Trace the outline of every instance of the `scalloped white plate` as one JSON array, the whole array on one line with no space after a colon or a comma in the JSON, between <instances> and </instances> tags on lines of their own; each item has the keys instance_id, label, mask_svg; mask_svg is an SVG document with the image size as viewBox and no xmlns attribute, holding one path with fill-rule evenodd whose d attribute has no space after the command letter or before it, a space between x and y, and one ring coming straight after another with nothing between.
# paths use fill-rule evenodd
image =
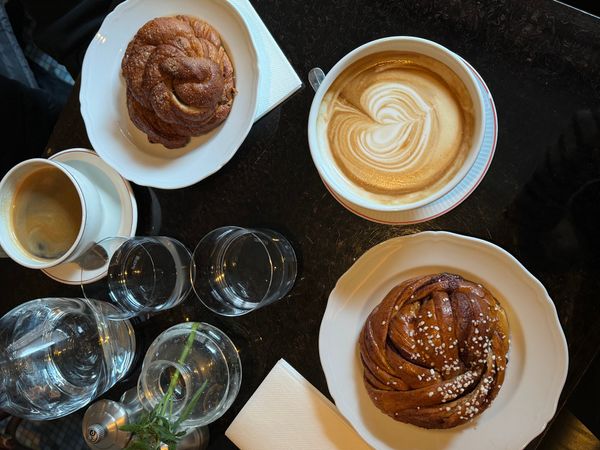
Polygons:
<instances>
[{"instance_id":1,"label":"scalloped white plate","mask_svg":"<svg viewBox=\"0 0 600 450\"><path fill-rule=\"evenodd\" d=\"M555 412L568 369L568 353L566 341L553 303L542 284L535 278L512 256L500 247L485 241L446 232L423 232L386 241L367 251L340 279L330 295L320 329L319 342L320 357L330 392L338 408L365 441L377 449L477 450L486 449L522 449L543 430ZM473 281L484 284L502 304L509 318L511 341L506 377L498 396L489 408L470 423L448 430L429 430L395 421L378 410L370 400L363 384L358 342L359 333L369 313L384 297L392 287L409 278L443 271L453 272Z\"/></svg>"},{"instance_id":2,"label":"scalloped white plate","mask_svg":"<svg viewBox=\"0 0 600 450\"><path fill-rule=\"evenodd\" d=\"M119 5L106 18L88 48L83 62L80 95L81 111L92 146L101 157L125 178L141 185L167 189L174 189L192 185L217 171L231 159L243 142L253 123L256 111L259 76L257 53L252 37L243 17L230 2L223 0L127 0ZM127 45L141 26L155 17L176 15L183 14L195 16L208 22L219 32L234 66L237 93L230 114L223 124L206 135L193 138L188 145L180 149L170 150L159 144L149 144L146 135L136 128L129 118L126 105L125 82L121 74L121 61Z\"/></svg>"}]
</instances>

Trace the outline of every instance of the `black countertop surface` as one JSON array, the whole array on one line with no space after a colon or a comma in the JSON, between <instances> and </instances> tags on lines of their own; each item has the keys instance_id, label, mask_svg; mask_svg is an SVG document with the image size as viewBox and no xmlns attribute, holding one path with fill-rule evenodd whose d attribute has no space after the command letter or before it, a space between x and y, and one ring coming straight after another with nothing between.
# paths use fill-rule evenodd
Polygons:
<instances>
[{"instance_id":1,"label":"black countertop surface","mask_svg":"<svg viewBox=\"0 0 600 450\"><path fill-rule=\"evenodd\" d=\"M327 70L352 49L371 40L392 35L413 35L433 40L460 54L478 70L493 94L499 118L498 146L489 172L474 193L454 210L432 221L410 226L389 226L373 223L351 214L331 196L319 178L308 149L306 126L313 92L308 86L255 124L244 144L224 169L191 187L170 191L135 188L140 208L139 234L161 234L178 238L192 249L204 234L218 226L231 225L273 228L290 238L301 260L296 285L284 300L240 318L215 317L192 296L178 308L156 316L137 329L145 348L160 331L187 318L214 324L229 334L241 350L245 378L238 398L228 412L212 426L213 448L228 447L222 433L279 358L284 358L325 395L329 395L318 352L319 328L328 297L338 278L370 247L392 237L427 230L445 230L491 241L511 253L544 284L556 306L570 349L570 369L560 405L567 399L600 347L600 302L595 298L600 287L600 240L595 219L600 211L600 20L549 0L447 0L381 1L359 0L259 0L252 3L304 82L312 66ZM79 288L60 285L43 275L5 259L0 260L0 283L3 287L1 314L29 299L51 296L78 296ZM62 115L48 146L50 153L72 147L90 147L80 114L76 91ZM107 394L112 398L134 383L135 374Z\"/></svg>"}]
</instances>

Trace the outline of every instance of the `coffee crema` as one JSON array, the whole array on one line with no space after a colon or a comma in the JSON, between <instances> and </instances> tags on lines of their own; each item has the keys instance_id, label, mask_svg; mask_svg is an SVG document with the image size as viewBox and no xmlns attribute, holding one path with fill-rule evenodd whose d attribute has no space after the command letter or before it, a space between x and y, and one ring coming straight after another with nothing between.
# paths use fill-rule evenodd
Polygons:
<instances>
[{"instance_id":1,"label":"coffee crema","mask_svg":"<svg viewBox=\"0 0 600 450\"><path fill-rule=\"evenodd\" d=\"M17 188L12 201L12 228L17 242L29 253L36 257L47 259L57 259L64 255L71 247L77 238L81 226L82 214L81 202L77 190L69 178L58 169L51 167L37 170L26 177Z\"/></svg>"},{"instance_id":2,"label":"coffee crema","mask_svg":"<svg viewBox=\"0 0 600 450\"><path fill-rule=\"evenodd\" d=\"M326 142L336 163L346 177L361 188L393 203L412 203L423 199L440 190L457 174L471 149L474 132L473 102L463 82L449 67L437 60L421 54L401 52L374 53L348 66L334 81L325 95L320 107L317 128L320 142Z\"/></svg>"}]
</instances>

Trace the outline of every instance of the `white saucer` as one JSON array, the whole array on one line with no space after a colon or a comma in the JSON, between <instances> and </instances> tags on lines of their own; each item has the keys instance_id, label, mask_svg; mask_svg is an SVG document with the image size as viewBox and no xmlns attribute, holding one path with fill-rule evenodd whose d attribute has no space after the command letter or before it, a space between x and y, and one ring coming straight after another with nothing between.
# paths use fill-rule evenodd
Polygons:
<instances>
[{"instance_id":1,"label":"white saucer","mask_svg":"<svg viewBox=\"0 0 600 450\"><path fill-rule=\"evenodd\" d=\"M379 450L421 449L438 450L522 449L543 430L555 412L568 370L568 349L554 304L542 284L508 252L486 241L446 232L424 232L388 240L367 250L338 281L329 297L319 334L319 352L329 391L340 411L367 443ZM486 286L504 307L510 325L510 347L505 379L497 397L489 408L471 422L451 429L426 429L395 421L377 409L370 399L363 382L363 370L358 349L359 335L368 315L393 287L410 278L438 272L452 272Z\"/></svg>"},{"instance_id":2,"label":"white saucer","mask_svg":"<svg viewBox=\"0 0 600 450\"><path fill-rule=\"evenodd\" d=\"M97 188L103 210L103 221L97 241L105 238L121 236L128 237L135 236L137 224L137 204L130 183L123 178L94 152L86 149L69 149L53 155L49 158L73 167L87 176ZM62 283L76 285L97 281L107 274L108 263L99 269L84 271L82 276L81 266L74 262L68 262L42 271L51 278Z\"/></svg>"},{"instance_id":3,"label":"white saucer","mask_svg":"<svg viewBox=\"0 0 600 450\"><path fill-rule=\"evenodd\" d=\"M463 60L472 70L479 82L479 87L483 94L485 105L485 125L483 142L477 158L471 169L459 184L446 195L433 202L415 209L402 211L378 211L362 207L341 198L323 181L326 187L336 200L351 212L370 221L392 225L402 225L418 223L430 220L445 214L463 202L475 189L483 179L491 163L495 150L497 141L498 123L495 105L490 92L482 78L470 64Z\"/></svg>"}]
</instances>

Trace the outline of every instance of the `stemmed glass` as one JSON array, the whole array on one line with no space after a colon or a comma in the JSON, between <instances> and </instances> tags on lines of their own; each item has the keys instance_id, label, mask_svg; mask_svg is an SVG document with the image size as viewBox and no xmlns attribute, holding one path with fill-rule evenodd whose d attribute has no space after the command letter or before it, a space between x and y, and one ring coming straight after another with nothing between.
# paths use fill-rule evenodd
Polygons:
<instances>
[{"instance_id":1,"label":"stemmed glass","mask_svg":"<svg viewBox=\"0 0 600 450\"><path fill-rule=\"evenodd\" d=\"M81 287L85 298L107 301L116 306L117 312L109 317L113 319L130 318L173 308L187 298L195 278L195 268L189 251L181 242L169 237L158 236L158 237L107 238L99 242L80 259L82 280ZM88 268L105 264L108 259L108 275L99 281L85 284L83 276Z\"/></svg>"}]
</instances>

